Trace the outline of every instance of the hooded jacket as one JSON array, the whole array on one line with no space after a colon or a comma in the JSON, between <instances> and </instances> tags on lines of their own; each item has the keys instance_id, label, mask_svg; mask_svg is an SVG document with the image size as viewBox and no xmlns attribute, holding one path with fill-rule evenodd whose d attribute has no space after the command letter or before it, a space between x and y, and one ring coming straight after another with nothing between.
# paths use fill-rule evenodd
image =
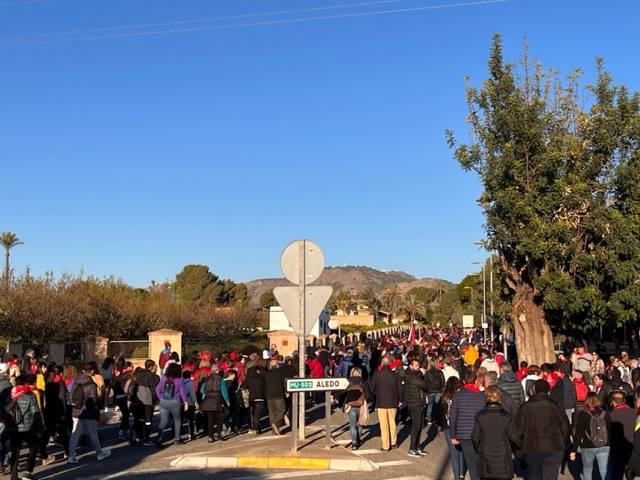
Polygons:
<instances>
[{"instance_id":1,"label":"hooded jacket","mask_svg":"<svg viewBox=\"0 0 640 480\"><path fill-rule=\"evenodd\" d=\"M516 405L519 406L525 402L525 397L523 388L521 383L517 379L515 374L511 371L505 371L500 377L498 381L498 387L509 395L513 400Z\"/></svg>"}]
</instances>

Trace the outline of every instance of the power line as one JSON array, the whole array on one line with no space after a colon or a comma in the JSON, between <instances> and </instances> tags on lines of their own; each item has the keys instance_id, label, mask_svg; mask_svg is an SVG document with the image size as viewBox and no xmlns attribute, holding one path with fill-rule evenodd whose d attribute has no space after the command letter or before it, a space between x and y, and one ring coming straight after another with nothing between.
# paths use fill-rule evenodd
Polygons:
<instances>
[{"instance_id":1,"label":"power line","mask_svg":"<svg viewBox=\"0 0 640 480\"><path fill-rule=\"evenodd\" d=\"M256 26L264 26L315 21L323 21L344 18L349 18L393 14L442 9L453 8L461 8L475 6L482 6L507 2L510 0L481 0L479 1L465 2L449 4L442 4L416 7L343 14L319 16L246 23L239 23L168 29L134 32L129 32L100 35L94 35L65 38L49 38L20 41L16 39L10 39L2 46L8 46L12 43L19 45L30 45L54 43L61 42L84 41L118 38L150 36L175 33L180 33L238 28L244 28Z\"/></svg>"},{"instance_id":2,"label":"power line","mask_svg":"<svg viewBox=\"0 0 640 480\"><path fill-rule=\"evenodd\" d=\"M43 39L80 34L85 34L132 29L139 29L161 27L167 27L218 21L225 20L236 20L246 18L273 16L320 11L368 6L401 2L406 0L377 0L368 2L339 4L310 8L285 10L228 16L216 17L207 17L199 19L191 19L166 22L143 24L135 24L107 27L88 29L76 30L18 37L12 38L11 41ZM36 2L51 1L53 0L24 0L27 2Z\"/></svg>"}]
</instances>

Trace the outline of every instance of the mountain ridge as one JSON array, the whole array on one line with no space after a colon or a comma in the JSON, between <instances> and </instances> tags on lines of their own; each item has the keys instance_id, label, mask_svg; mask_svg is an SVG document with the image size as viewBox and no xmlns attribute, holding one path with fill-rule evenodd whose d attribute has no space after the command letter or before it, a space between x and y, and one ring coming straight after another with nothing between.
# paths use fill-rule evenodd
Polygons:
<instances>
[{"instance_id":1,"label":"mountain ridge","mask_svg":"<svg viewBox=\"0 0 640 480\"><path fill-rule=\"evenodd\" d=\"M344 289L356 294L370 288L378 295L391 285L397 284L403 294L415 287L439 288L446 289L452 288L455 284L446 280L432 277L418 278L408 273L397 270L381 271L370 266L342 266L326 267L319 279L313 284L322 285L331 285L337 291ZM264 278L244 282L247 287L251 304L258 305L262 294L278 286L291 285L285 278Z\"/></svg>"}]
</instances>

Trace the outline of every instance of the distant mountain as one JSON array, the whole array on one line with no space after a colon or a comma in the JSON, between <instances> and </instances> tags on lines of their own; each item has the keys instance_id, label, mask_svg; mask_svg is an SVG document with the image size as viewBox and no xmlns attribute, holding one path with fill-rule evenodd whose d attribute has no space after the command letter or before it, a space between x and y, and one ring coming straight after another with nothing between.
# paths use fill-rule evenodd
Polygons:
<instances>
[{"instance_id":1,"label":"distant mountain","mask_svg":"<svg viewBox=\"0 0 640 480\"><path fill-rule=\"evenodd\" d=\"M418 286L447 289L451 288L455 285L445 280L433 278L418 279L412 275L399 271L381 271L367 266L343 266L339 267L327 267L315 284L333 286L335 291L348 290L355 294L370 288L376 293L380 293L393 284L398 284L402 292L405 293L412 288ZM252 304L257 305L261 295L277 286L290 285L288 281L282 278L273 278L269 279L261 279L245 282Z\"/></svg>"}]
</instances>

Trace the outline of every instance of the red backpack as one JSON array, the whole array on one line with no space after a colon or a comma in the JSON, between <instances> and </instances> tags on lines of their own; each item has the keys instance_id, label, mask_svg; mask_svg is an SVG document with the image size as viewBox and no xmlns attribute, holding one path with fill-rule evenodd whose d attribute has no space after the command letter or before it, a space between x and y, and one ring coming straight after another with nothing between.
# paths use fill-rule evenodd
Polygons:
<instances>
[{"instance_id":1,"label":"red backpack","mask_svg":"<svg viewBox=\"0 0 640 480\"><path fill-rule=\"evenodd\" d=\"M574 384L576 392L576 398L578 402L584 402L586 398L589 391L588 387L584 381L577 381L579 382L574 382Z\"/></svg>"}]
</instances>

